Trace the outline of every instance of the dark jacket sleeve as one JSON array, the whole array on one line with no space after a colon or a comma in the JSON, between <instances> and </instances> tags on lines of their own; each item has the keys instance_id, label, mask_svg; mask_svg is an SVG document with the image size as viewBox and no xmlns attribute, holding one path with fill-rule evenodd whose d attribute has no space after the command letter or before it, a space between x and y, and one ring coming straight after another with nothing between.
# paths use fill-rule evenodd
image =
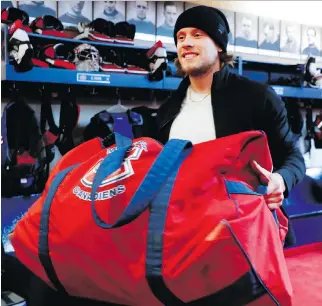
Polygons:
<instances>
[{"instance_id":1,"label":"dark jacket sleeve","mask_svg":"<svg viewBox=\"0 0 322 306\"><path fill-rule=\"evenodd\" d=\"M292 188L303 179L305 172L305 164L302 155L297 147L293 132L291 130L288 122L287 113L284 103L271 87L268 87L262 116L263 130L267 136L272 157L273 160L274 172L281 174L284 180L286 188L285 195L287 197Z\"/></svg>"}]
</instances>

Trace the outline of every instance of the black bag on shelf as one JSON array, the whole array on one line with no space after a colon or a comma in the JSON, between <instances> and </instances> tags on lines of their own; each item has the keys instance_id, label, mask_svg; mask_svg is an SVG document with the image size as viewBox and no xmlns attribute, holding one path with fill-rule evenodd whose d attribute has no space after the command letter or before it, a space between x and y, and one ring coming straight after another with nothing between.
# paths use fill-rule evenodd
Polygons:
<instances>
[{"instance_id":1,"label":"black bag on shelf","mask_svg":"<svg viewBox=\"0 0 322 306\"><path fill-rule=\"evenodd\" d=\"M1 10L1 22L7 24L11 24L13 23L17 20L21 20L23 24L23 25L28 26L29 24L29 15L24 11L17 8L12 7L8 7Z\"/></svg>"},{"instance_id":2,"label":"black bag on shelf","mask_svg":"<svg viewBox=\"0 0 322 306\"><path fill-rule=\"evenodd\" d=\"M115 24L115 33L116 31L115 38L115 42L119 43L128 44L134 44L134 39L136 31L136 26L134 25L124 21L125 22L119 22Z\"/></svg>"},{"instance_id":3,"label":"black bag on shelf","mask_svg":"<svg viewBox=\"0 0 322 306\"><path fill-rule=\"evenodd\" d=\"M78 31L80 34L75 37L74 38L74 39L81 40L90 40L99 42L112 43L114 42L115 32L115 28L114 23L101 18L97 18L88 24L83 23L79 23L77 26Z\"/></svg>"},{"instance_id":4,"label":"black bag on shelf","mask_svg":"<svg viewBox=\"0 0 322 306\"><path fill-rule=\"evenodd\" d=\"M38 34L57 37L68 38L67 34L64 33L64 27L60 20L59 20L53 16L49 15L44 15L46 16L42 16L38 17L31 22L30 27L33 32Z\"/></svg>"},{"instance_id":5,"label":"black bag on shelf","mask_svg":"<svg viewBox=\"0 0 322 306\"><path fill-rule=\"evenodd\" d=\"M74 51L72 47L66 44L60 43L56 44L49 44L40 49L38 53L38 59L50 65L49 66L49 67L56 68L58 68L70 70L76 70L76 67L74 63L75 55Z\"/></svg>"}]
</instances>

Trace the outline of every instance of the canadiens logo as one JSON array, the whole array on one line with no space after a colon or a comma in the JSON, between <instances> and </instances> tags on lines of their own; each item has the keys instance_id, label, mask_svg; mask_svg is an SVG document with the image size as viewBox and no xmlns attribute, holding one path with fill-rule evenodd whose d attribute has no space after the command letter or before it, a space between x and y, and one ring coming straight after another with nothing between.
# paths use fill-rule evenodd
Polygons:
<instances>
[{"instance_id":1,"label":"canadiens logo","mask_svg":"<svg viewBox=\"0 0 322 306\"><path fill-rule=\"evenodd\" d=\"M145 142L140 141L133 144L129 151L128 155L119 169L110 175L105 178L101 183L99 187L105 187L109 185L114 184L123 180L135 174L132 163L132 161L139 159L143 151L147 151L147 146ZM97 200L103 200L111 198L125 192L126 189L124 185L118 185L116 187L96 193L94 198ZM81 180L81 184L86 187L90 188L92 187L95 176L100 165L104 158L102 158L87 172ZM73 191L76 196L84 200L90 200L90 192L82 190L79 186L76 186ZM106 154L109 154L116 149L109 149Z\"/></svg>"}]
</instances>

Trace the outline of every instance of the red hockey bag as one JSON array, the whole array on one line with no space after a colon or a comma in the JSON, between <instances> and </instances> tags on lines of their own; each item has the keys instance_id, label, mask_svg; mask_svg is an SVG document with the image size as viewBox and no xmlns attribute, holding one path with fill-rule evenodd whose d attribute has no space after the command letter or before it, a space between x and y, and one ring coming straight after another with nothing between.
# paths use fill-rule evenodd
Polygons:
<instances>
[{"instance_id":1,"label":"red hockey bag","mask_svg":"<svg viewBox=\"0 0 322 306\"><path fill-rule=\"evenodd\" d=\"M103 141L97 138L87 142L67 153L54 168L43 194L16 226L11 240L18 259L51 286L70 295L83 297L125 305L153 306L162 305L253 305L280 305L284 306L291 305L292 289L283 253L282 243L287 230L287 220L279 209L272 214L265 203L263 195L265 191L252 171L249 162L254 159L266 169L271 170L272 164L266 138L263 133L254 131L237 134L192 146L189 142L181 140L170 140L164 147L156 141L148 138L141 138L133 141L116 134L116 145L106 148Z\"/></svg>"}]
</instances>

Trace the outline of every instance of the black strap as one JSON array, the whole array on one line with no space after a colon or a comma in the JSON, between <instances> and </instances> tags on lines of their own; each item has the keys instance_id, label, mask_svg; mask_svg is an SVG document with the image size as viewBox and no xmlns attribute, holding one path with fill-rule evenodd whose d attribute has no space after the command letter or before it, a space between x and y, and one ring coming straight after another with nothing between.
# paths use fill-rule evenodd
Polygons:
<instances>
[{"instance_id":1,"label":"black strap","mask_svg":"<svg viewBox=\"0 0 322 306\"><path fill-rule=\"evenodd\" d=\"M59 126L61 133L61 140L56 144L62 156L70 150L74 148L73 131L76 126L78 121L79 110L74 95L70 92L62 94L61 103Z\"/></svg>"},{"instance_id":2,"label":"black strap","mask_svg":"<svg viewBox=\"0 0 322 306\"><path fill-rule=\"evenodd\" d=\"M48 122L49 129L53 134L58 135L60 134L60 129L56 124L54 120L52 109L51 100L51 91L43 89L41 93L41 130L42 134L44 134L46 130L46 126Z\"/></svg>"},{"instance_id":3,"label":"black strap","mask_svg":"<svg viewBox=\"0 0 322 306\"><path fill-rule=\"evenodd\" d=\"M58 137L56 144L62 156L70 150L74 148L73 133L72 135L73 130L77 124L78 120L79 112L78 106L75 98L70 92L66 93L62 93L61 102L59 122L59 126L57 126L54 120L51 102L51 92L47 90L43 90L42 93L41 118L41 130L43 135L46 130L46 126L48 122L50 132Z\"/></svg>"}]
</instances>

